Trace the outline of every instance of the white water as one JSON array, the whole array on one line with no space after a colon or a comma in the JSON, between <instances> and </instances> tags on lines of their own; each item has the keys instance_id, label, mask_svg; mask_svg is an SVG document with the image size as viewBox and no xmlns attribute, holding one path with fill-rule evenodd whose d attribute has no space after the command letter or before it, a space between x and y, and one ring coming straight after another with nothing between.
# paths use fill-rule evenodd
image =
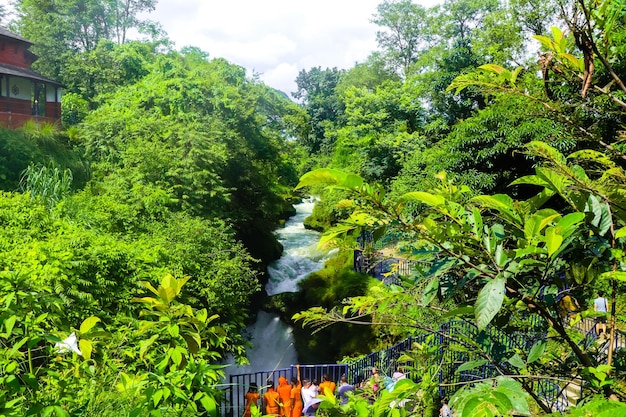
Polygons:
<instances>
[{"instance_id":1,"label":"white water","mask_svg":"<svg viewBox=\"0 0 626 417\"><path fill-rule=\"evenodd\" d=\"M325 253L316 248L319 240L319 233L315 231L306 229L303 224L304 219L312 213L314 201L307 200L294 206L297 213L287 221L284 227L276 231L277 239L283 244L284 250L282 257L268 266L269 280L265 287L266 292L271 295L287 292L297 292L297 283L310 273L322 268Z\"/></svg>"},{"instance_id":2,"label":"white water","mask_svg":"<svg viewBox=\"0 0 626 417\"><path fill-rule=\"evenodd\" d=\"M248 357L250 364L245 366L234 366L227 369L227 375L243 374L288 367L293 364L297 363L297 354L293 346L293 342L292 329L280 320L277 315L263 311L259 311L257 317L257 321L246 329L248 334L251 338L253 344L253 348L248 350Z\"/></svg>"},{"instance_id":3,"label":"white water","mask_svg":"<svg viewBox=\"0 0 626 417\"><path fill-rule=\"evenodd\" d=\"M324 253L316 249L320 233L303 228L303 220L312 213L314 202L307 200L294 206L297 213L286 222L284 227L275 232L284 249L282 257L268 266L269 280L265 287L268 295L297 291L297 283L310 273L322 268L324 259ZM277 314L259 311L257 317L257 321L246 329L254 346L246 352L251 365L241 367L233 366L226 369L226 375L232 375L284 368L297 363L297 353L292 345L294 341L291 327L281 321Z\"/></svg>"}]
</instances>

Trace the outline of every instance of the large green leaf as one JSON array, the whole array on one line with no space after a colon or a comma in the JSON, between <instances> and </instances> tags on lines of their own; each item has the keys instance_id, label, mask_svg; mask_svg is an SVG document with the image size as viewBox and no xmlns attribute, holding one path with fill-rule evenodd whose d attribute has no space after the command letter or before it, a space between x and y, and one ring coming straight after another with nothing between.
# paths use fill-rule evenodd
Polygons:
<instances>
[{"instance_id":1,"label":"large green leaf","mask_svg":"<svg viewBox=\"0 0 626 417\"><path fill-rule=\"evenodd\" d=\"M503 303L505 291L505 278L496 278L487 282L487 283L480 291L476 302L474 308L475 315L478 328L483 331L493 318L500 310Z\"/></svg>"},{"instance_id":2,"label":"large green leaf","mask_svg":"<svg viewBox=\"0 0 626 417\"><path fill-rule=\"evenodd\" d=\"M604 279L615 279L621 281L626 281L626 272L624 271L607 271L609 272L602 273L599 277L599 278Z\"/></svg>"},{"instance_id":3,"label":"large green leaf","mask_svg":"<svg viewBox=\"0 0 626 417\"><path fill-rule=\"evenodd\" d=\"M559 221L555 226L556 232L564 238L568 238L570 235L576 231L578 225L585 217L584 213L577 212L575 213L570 213L562 217Z\"/></svg>"},{"instance_id":4,"label":"large green leaf","mask_svg":"<svg viewBox=\"0 0 626 417\"><path fill-rule=\"evenodd\" d=\"M545 239L546 237L546 247L549 256L551 256L558 251L561 246L564 240L562 236L556 233L556 229L553 227L551 227L546 230Z\"/></svg>"},{"instance_id":5,"label":"large green leaf","mask_svg":"<svg viewBox=\"0 0 626 417\"><path fill-rule=\"evenodd\" d=\"M91 359L91 355L93 350L93 346L91 342L90 341L85 339L81 339L79 342L79 348L85 360L87 360Z\"/></svg>"},{"instance_id":6,"label":"large green leaf","mask_svg":"<svg viewBox=\"0 0 626 417\"><path fill-rule=\"evenodd\" d=\"M525 145L527 149L530 154L543 157L544 158L552 161L560 165L566 165L566 158L557 149L542 141L532 141Z\"/></svg>"},{"instance_id":7,"label":"large green leaf","mask_svg":"<svg viewBox=\"0 0 626 417\"><path fill-rule=\"evenodd\" d=\"M564 175L550 168L542 167L536 168L537 175L541 177L545 180L548 185L546 187L556 193L563 195L565 195L567 187L569 186L571 181Z\"/></svg>"},{"instance_id":8,"label":"large green leaf","mask_svg":"<svg viewBox=\"0 0 626 417\"><path fill-rule=\"evenodd\" d=\"M606 153L604 153L589 149L585 149L583 150L577 151L567 156L570 159L581 159L601 164L607 167L615 167L616 165L614 161L612 161Z\"/></svg>"},{"instance_id":9,"label":"large green leaf","mask_svg":"<svg viewBox=\"0 0 626 417\"><path fill-rule=\"evenodd\" d=\"M544 187L548 187L550 184L543 177L536 175L528 175L530 176L525 176L518 178L510 183L510 185L535 185Z\"/></svg>"},{"instance_id":10,"label":"large green leaf","mask_svg":"<svg viewBox=\"0 0 626 417\"><path fill-rule=\"evenodd\" d=\"M482 236L483 230L483 220L482 216L480 212L477 208L472 208L472 214L468 217L472 225L472 230L477 239L480 240Z\"/></svg>"},{"instance_id":11,"label":"large green leaf","mask_svg":"<svg viewBox=\"0 0 626 417\"><path fill-rule=\"evenodd\" d=\"M422 304L426 306L429 305L438 293L439 285L439 281L436 277L430 280L430 281L424 290L422 296Z\"/></svg>"},{"instance_id":12,"label":"large green leaf","mask_svg":"<svg viewBox=\"0 0 626 417\"><path fill-rule=\"evenodd\" d=\"M445 319L457 316L460 316L472 314L474 312L474 308L471 306L464 306L452 310L444 314L444 315L441 317Z\"/></svg>"},{"instance_id":13,"label":"large green leaf","mask_svg":"<svg viewBox=\"0 0 626 417\"><path fill-rule=\"evenodd\" d=\"M521 384L511 378L499 376L497 379L497 386L496 391L505 394L510 402L512 408L509 412L513 411L515 415L531 415L528 403L528 399L529 395L525 392Z\"/></svg>"},{"instance_id":14,"label":"large green leaf","mask_svg":"<svg viewBox=\"0 0 626 417\"><path fill-rule=\"evenodd\" d=\"M445 199L443 196L431 194L426 192L417 191L413 192L407 193L401 196L400 200L404 202L418 202L432 206L439 206L445 204Z\"/></svg>"},{"instance_id":15,"label":"large green leaf","mask_svg":"<svg viewBox=\"0 0 626 417\"><path fill-rule=\"evenodd\" d=\"M455 373L459 373L464 371L471 370L484 365L488 363L489 362L485 359L478 359L480 360L469 361L464 363L458 367L455 371Z\"/></svg>"},{"instance_id":16,"label":"large green leaf","mask_svg":"<svg viewBox=\"0 0 626 417\"><path fill-rule=\"evenodd\" d=\"M530 363L534 362L539 359L544 352L545 350L547 345L545 341L537 341L531 348L531 349L528 355L527 362Z\"/></svg>"},{"instance_id":17,"label":"large green leaf","mask_svg":"<svg viewBox=\"0 0 626 417\"><path fill-rule=\"evenodd\" d=\"M553 221L561 217L559 213L552 209L544 209L538 211L527 219L524 225L524 234L526 239L531 240L540 236L542 230Z\"/></svg>"},{"instance_id":18,"label":"large green leaf","mask_svg":"<svg viewBox=\"0 0 626 417\"><path fill-rule=\"evenodd\" d=\"M522 219L516 210L514 201L510 196L503 194L497 194L495 195L483 195L472 198L472 201L488 209L496 210L504 220L514 224L519 227L522 223Z\"/></svg>"},{"instance_id":19,"label":"large green leaf","mask_svg":"<svg viewBox=\"0 0 626 417\"><path fill-rule=\"evenodd\" d=\"M333 240L338 238L356 229L358 227L354 225L340 225L329 230L322 235L318 244L319 247L324 247L328 243Z\"/></svg>"},{"instance_id":20,"label":"large green leaf","mask_svg":"<svg viewBox=\"0 0 626 417\"><path fill-rule=\"evenodd\" d=\"M513 356L508 359L508 362L512 365L519 369L523 369L526 365L521 356L517 353L516 352Z\"/></svg>"},{"instance_id":21,"label":"large green leaf","mask_svg":"<svg viewBox=\"0 0 626 417\"><path fill-rule=\"evenodd\" d=\"M604 236L610 229L612 225L612 219L609 205L605 202L602 201L597 197L591 194L588 199L586 204L585 211L593 213L592 225L596 227L600 236Z\"/></svg>"},{"instance_id":22,"label":"large green leaf","mask_svg":"<svg viewBox=\"0 0 626 417\"><path fill-rule=\"evenodd\" d=\"M100 321L100 318L99 318L95 316L91 316L86 319L82 322L79 330L81 334L84 334L88 332Z\"/></svg>"},{"instance_id":23,"label":"large green leaf","mask_svg":"<svg viewBox=\"0 0 626 417\"><path fill-rule=\"evenodd\" d=\"M216 400L211 396L205 393L204 392L199 401L202 405L207 413L209 417L217 417L218 413L217 404Z\"/></svg>"}]
</instances>

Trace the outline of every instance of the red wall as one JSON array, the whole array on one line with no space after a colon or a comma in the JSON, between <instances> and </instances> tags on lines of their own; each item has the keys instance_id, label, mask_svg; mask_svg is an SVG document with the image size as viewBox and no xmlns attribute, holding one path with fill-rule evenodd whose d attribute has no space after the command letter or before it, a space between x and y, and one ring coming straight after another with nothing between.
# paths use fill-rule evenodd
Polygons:
<instances>
[{"instance_id":1,"label":"red wall","mask_svg":"<svg viewBox=\"0 0 626 417\"><path fill-rule=\"evenodd\" d=\"M29 45L13 42L7 39L2 39L0 42L0 62L19 67L29 69L31 62L28 62L25 57L25 52Z\"/></svg>"},{"instance_id":2,"label":"red wall","mask_svg":"<svg viewBox=\"0 0 626 417\"><path fill-rule=\"evenodd\" d=\"M6 127L10 127L15 128L21 126L26 120L39 120L51 123L59 122L61 111L61 103L47 102L46 105L46 116L39 116L36 118L32 113L32 104L30 100L24 100L12 98L11 97L9 107L7 107L6 97L0 97L0 123Z\"/></svg>"},{"instance_id":3,"label":"red wall","mask_svg":"<svg viewBox=\"0 0 626 417\"><path fill-rule=\"evenodd\" d=\"M60 118L61 112L61 105L60 103L50 102L46 102L45 107L45 113L48 118Z\"/></svg>"},{"instance_id":4,"label":"red wall","mask_svg":"<svg viewBox=\"0 0 626 417\"><path fill-rule=\"evenodd\" d=\"M24 115L5 112L0 112L0 125L8 128L15 129L20 127L28 121L31 120L35 120L35 116L28 116ZM42 123L55 124L59 123L58 119L46 117L38 117L37 120Z\"/></svg>"}]
</instances>

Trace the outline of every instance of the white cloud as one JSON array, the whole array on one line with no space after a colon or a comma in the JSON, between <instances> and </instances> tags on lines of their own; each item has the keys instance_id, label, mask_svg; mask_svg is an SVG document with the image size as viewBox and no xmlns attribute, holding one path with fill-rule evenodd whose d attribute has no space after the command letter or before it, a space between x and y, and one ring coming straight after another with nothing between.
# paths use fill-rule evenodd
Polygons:
<instances>
[{"instance_id":1,"label":"white cloud","mask_svg":"<svg viewBox=\"0 0 626 417\"><path fill-rule=\"evenodd\" d=\"M222 57L236 64L261 74L261 79L269 85L288 93L295 91L295 78L300 70L318 66L323 67L351 68L356 62L363 62L376 48L375 35L377 28L370 20L381 0L318 0L314 1L294 0L159 0L155 11L147 18L160 22L177 47L195 46L209 53L209 57ZM422 0L431 5L438 0Z\"/></svg>"},{"instance_id":2,"label":"white cloud","mask_svg":"<svg viewBox=\"0 0 626 417\"><path fill-rule=\"evenodd\" d=\"M263 82L269 86L280 89L289 95L296 90L295 80L300 69L296 64L285 63L281 63L276 66L265 71L260 77ZM281 88L276 86L284 86Z\"/></svg>"}]
</instances>

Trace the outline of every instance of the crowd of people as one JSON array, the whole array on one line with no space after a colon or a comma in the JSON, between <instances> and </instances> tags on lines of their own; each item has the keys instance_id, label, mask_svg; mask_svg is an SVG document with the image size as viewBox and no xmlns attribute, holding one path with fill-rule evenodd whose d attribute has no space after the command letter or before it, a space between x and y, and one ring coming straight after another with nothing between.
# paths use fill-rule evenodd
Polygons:
<instances>
[{"instance_id":1,"label":"crowd of people","mask_svg":"<svg viewBox=\"0 0 626 417\"><path fill-rule=\"evenodd\" d=\"M315 415L319 404L323 400L318 397L320 393L326 396L338 395L343 405L348 401L347 393L354 390L354 386L350 384L344 374L340 379L340 384L338 389L336 383L325 373L323 380L320 384L316 379L311 380L306 378L301 379L300 366L296 365L297 375L291 379L290 384L284 376L278 377L278 384L276 388L271 380L267 382L266 390L262 398L257 383L251 383L248 391L245 395L245 406L243 417L252 417L252 406L259 407L259 402L263 397L263 404L265 408L265 414L283 417L292 417L311 416Z\"/></svg>"},{"instance_id":2,"label":"crowd of people","mask_svg":"<svg viewBox=\"0 0 626 417\"><path fill-rule=\"evenodd\" d=\"M261 398L257 384L252 383L245 395L245 410L242 417L252 417L252 405L259 408L259 402L262 397L265 414L280 417L292 417L315 416L319 405L322 401L321 394L326 398L332 396L336 397L341 405L348 404L349 396L356 390L373 401L381 388L392 392L395 383L407 377L400 368L395 371L391 377L382 377L376 367L371 367L371 373L367 378L359 377L352 385L348 380L346 375L342 375L336 384L326 373L320 383L315 379L301 378L300 366L296 365L297 374L289 383L284 376L279 376L277 388L271 380L267 382L266 390ZM593 302L593 309L596 315L595 320L595 327L596 333L601 339L606 337L607 332L606 317L609 312L609 304L602 291L598 291L597 297ZM558 299L559 314L564 323L569 323L572 317L580 313L581 308L576 299L568 293ZM440 417L452 417L452 412L444 398L439 411ZM402 406L406 400L398 402L397 406Z\"/></svg>"},{"instance_id":3,"label":"crowd of people","mask_svg":"<svg viewBox=\"0 0 626 417\"><path fill-rule=\"evenodd\" d=\"M376 367L371 367L371 375L367 378L359 377L354 383L350 383L346 375L342 375L336 384L328 374L324 374L321 383L315 379L301 378L300 366L296 364L296 376L291 379L290 384L284 376L279 376L277 388L271 380L267 382L265 394L261 397L257 384L252 383L245 395L245 409L242 417L252 417L252 406L259 407L259 402L262 397L265 414L280 417L292 417L315 416L319 405L322 401L321 394L325 398L334 397L338 399L340 405L347 404L350 396L357 390L373 401L380 389L392 390L395 383L407 377L401 369L397 369L392 376L383 378ZM444 403L441 416L450 417L449 409ZM402 406L404 401L397 405Z\"/></svg>"}]
</instances>

